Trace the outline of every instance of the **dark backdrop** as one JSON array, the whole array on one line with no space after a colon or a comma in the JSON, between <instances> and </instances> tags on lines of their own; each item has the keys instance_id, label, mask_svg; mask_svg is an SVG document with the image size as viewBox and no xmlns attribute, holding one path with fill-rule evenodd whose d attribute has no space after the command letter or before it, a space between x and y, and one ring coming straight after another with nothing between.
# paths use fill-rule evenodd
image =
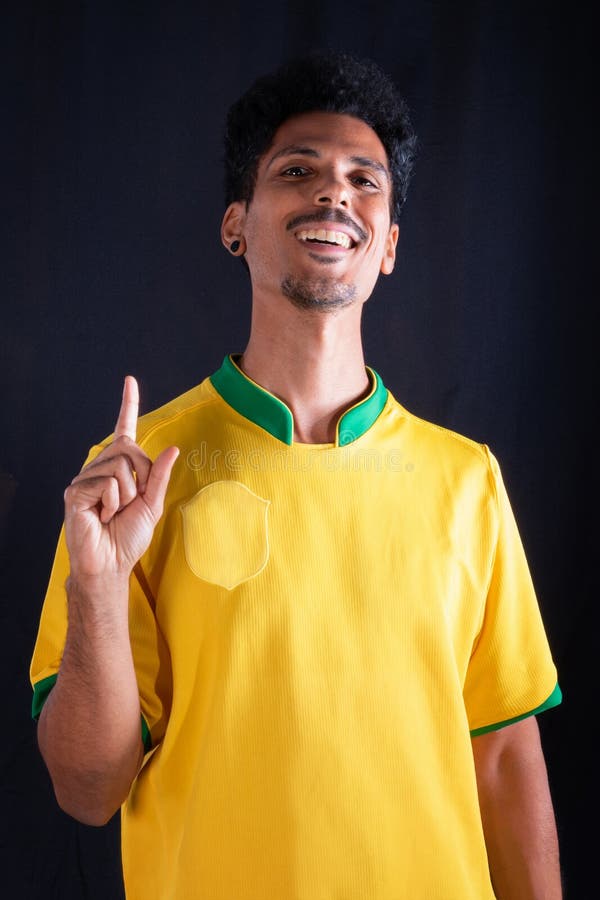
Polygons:
<instances>
[{"instance_id":1,"label":"dark backdrop","mask_svg":"<svg viewBox=\"0 0 600 900\"><path fill-rule=\"evenodd\" d=\"M139 376L144 412L197 383L219 365L225 352L244 349L249 323L249 287L243 268L221 248L221 132L227 107L253 79L288 56L318 47L335 47L374 57L395 79L408 100L422 147L403 218L396 273L380 283L364 314L366 356L401 402L413 411L489 444L500 460L532 569L565 697L563 706L540 717L559 825L567 898L592 898L593 839L581 816L591 799L592 740L583 709L588 697L586 669L595 644L591 618L593 466L591 460L593 317L591 194L592 30L581 9L543 4L393 0L268 4L230 1L201 12L200 4L141 2L22 3L1 18L6 97L3 120L0 508L2 546L3 726L0 775L2 875L13 899L121 898L117 819L101 830L83 827L59 812L35 745L35 728L29 718L28 666L62 513L62 492L93 442L111 432L125 372Z\"/></svg>"}]
</instances>

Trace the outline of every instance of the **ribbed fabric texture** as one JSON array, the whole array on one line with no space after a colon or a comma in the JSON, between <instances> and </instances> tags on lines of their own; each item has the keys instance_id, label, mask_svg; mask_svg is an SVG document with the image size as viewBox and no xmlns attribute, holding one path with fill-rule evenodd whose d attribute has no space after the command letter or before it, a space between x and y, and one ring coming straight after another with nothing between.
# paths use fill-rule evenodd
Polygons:
<instances>
[{"instance_id":1,"label":"ribbed fabric texture","mask_svg":"<svg viewBox=\"0 0 600 900\"><path fill-rule=\"evenodd\" d=\"M347 447L286 445L228 405L207 380L192 392L141 421L140 441L151 457L171 443L181 447L164 514L131 588L131 633L144 717L155 747L123 810L123 861L128 900L462 900L492 900L474 776L469 729L492 725L535 709L553 692L556 676L519 538L496 464L486 448L411 416L391 396L371 427ZM64 638L62 585L68 560L61 544L44 609L31 681L50 675Z\"/></svg>"}]
</instances>

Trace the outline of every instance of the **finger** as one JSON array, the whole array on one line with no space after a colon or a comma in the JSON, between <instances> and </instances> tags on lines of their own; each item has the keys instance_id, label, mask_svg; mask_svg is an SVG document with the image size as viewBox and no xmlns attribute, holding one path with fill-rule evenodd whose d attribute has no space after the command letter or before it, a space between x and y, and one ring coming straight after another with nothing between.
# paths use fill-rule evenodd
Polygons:
<instances>
[{"instance_id":1,"label":"finger","mask_svg":"<svg viewBox=\"0 0 600 900\"><path fill-rule=\"evenodd\" d=\"M125 377L121 406L114 432L115 438L124 436L129 438L135 442L136 438L138 411L139 413L139 392L137 382L133 376L129 375Z\"/></svg>"},{"instance_id":2,"label":"finger","mask_svg":"<svg viewBox=\"0 0 600 900\"><path fill-rule=\"evenodd\" d=\"M122 455L109 461L104 465L95 467L74 478L70 485L78 485L89 491L94 490L95 485L99 486L108 480L113 481L117 492L117 508L122 508L132 502L138 496L138 486L129 460Z\"/></svg>"},{"instance_id":3,"label":"finger","mask_svg":"<svg viewBox=\"0 0 600 900\"><path fill-rule=\"evenodd\" d=\"M122 496L118 483L113 479L108 479L105 487L102 493L100 503L100 519L103 524L108 524L120 509L122 505Z\"/></svg>"},{"instance_id":4,"label":"finger","mask_svg":"<svg viewBox=\"0 0 600 900\"><path fill-rule=\"evenodd\" d=\"M106 524L118 511L120 504L119 487L116 480L110 477L90 479L79 484L69 486L64 493L65 505L65 514L67 518L94 510L98 511L102 522Z\"/></svg>"},{"instance_id":5,"label":"finger","mask_svg":"<svg viewBox=\"0 0 600 900\"><path fill-rule=\"evenodd\" d=\"M155 522L160 518L163 509L164 499L174 463L179 455L179 449L175 447L169 447L160 454L152 465L145 489L144 500L151 511Z\"/></svg>"},{"instance_id":6,"label":"finger","mask_svg":"<svg viewBox=\"0 0 600 900\"><path fill-rule=\"evenodd\" d=\"M126 475L125 468L129 470L133 479L134 472L138 491L143 492L152 464L151 460L147 455L138 445L134 444L128 439L124 440L118 438L82 469L80 473L71 481L72 485L87 478L108 475L117 475L122 472ZM114 452L122 447L122 452Z\"/></svg>"}]
</instances>

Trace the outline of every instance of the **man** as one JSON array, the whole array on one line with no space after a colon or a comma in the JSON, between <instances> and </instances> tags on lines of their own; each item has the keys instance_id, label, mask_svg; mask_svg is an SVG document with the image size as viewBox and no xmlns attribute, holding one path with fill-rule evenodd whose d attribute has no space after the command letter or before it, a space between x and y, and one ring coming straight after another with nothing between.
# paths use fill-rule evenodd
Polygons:
<instances>
[{"instance_id":1,"label":"man","mask_svg":"<svg viewBox=\"0 0 600 900\"><path fill-rule=\"evenodd\" d=\"M247 348L194 389L138 421L137 383L128 376L114 435L92 450L85 466L65 492L65 522L46 599L31 670L40 746L62 808L85 823L102 824L121 806L124 877L128 898L239 900L346 900L560 898L556 830L535 714L561 701L556 676L520 541L496 461L486 447L412 416L390 395L375 371L365 367L360 336L361 311L380 274L392 273L415 141L405 106L386 77L372 64L332 53L297 61L258 81L230 110L226 136L227 202L221 233L226 249L246 262L252 284L252 323Z\"/></svg>"}]
</instances>

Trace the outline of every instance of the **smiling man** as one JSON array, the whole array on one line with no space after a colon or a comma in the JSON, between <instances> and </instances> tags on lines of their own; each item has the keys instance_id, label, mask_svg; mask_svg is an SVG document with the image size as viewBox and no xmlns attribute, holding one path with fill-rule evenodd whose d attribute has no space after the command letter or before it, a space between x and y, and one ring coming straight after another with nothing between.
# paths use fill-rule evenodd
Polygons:
<instances>
[{"instance_id":1,"label":"smiling man","mask_svg":"<svg viewBox=\"0 0 600 900\"><path fill-rule=\"evenodd\" d=\"M85 823L102 824L121 807L124 878L129 900L416 900L557 900L561 895L556 830L536 715L561 701L557 678L522 546L496 461L487 447L415 417L394 398L363 358L361 312L380 275L392 273L415 142L405 105L387 77L371 62L326 53L295 61L256 82L230 110L226 132L226 204L221 237L226 248L245 262L251 281L252 319L248 345L198 386L138 421L137 382L128 376L114 434L96 447L65 493L65 521L43 610L31 670L40 746L62 808Z\"/></svg>"},{"instance_id":2,"label":"smiling man","mask_svg":"<svg viewBox=\"0 0 600 900\"><path fill-rule=\"evenodd\" d=\"M223 231L225 241L239 230L245 243L244 253L252 274L253 296L264 291L285 296L302 309L333 310L357 302L358 310L371 293L381 271L389 275L393 268L399 226L390 219L393 191L385 150L376 133L365 123L350 116L316 111L299 115L281 125L266 156L259 163L251 205L246 209L245 203L238 200L227 211ZM261 277L261 252L267 253L264 283ZM282 273L281 281L273 282L273 275L279 269Z\"/></svg>"}]
</instances>

